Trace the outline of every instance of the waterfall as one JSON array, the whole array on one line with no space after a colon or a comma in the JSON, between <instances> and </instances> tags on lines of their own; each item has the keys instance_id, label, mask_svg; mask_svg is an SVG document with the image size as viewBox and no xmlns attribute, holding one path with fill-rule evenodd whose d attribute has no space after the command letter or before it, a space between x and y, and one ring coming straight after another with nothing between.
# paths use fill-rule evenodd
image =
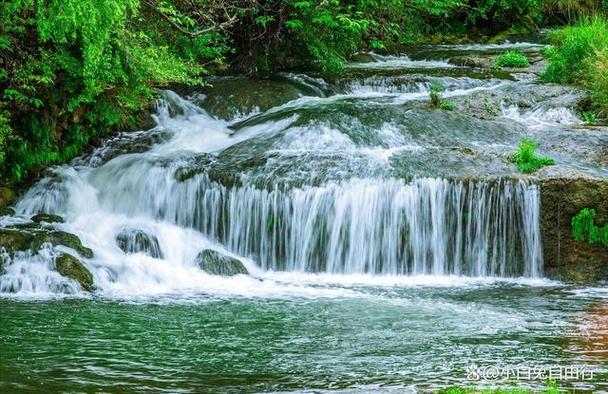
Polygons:
<instances>
[{"instance_id":1,"label":"waterfall","mask_svg":"<svg viewBox=\"0 0 608 394\"><path fill-rule=\"evenodd\" d=\"M537 276L541 275L542 257L539 230L539 193L537 187L522 181L454 182L443 179L419 179L409 182L394 179L382 180L358 179L316 187L285 190L276 187L269 191L250 186L227 188L209 181L204 175L187 184L175 187L163 198L157 195L156 204L148 210L182 226L192 227L224 244L237 253L255 259L263 269L311 272L339 273L464 275L477 276ZM177 195L193 198L173 198Z\"/></svg>"},{"instance_id":2,"label":"waterfall","mask_svg":"<svg viewBox=\"0 0 608 394\"><path fill-rule=\"evenodd\" d=\"M156 113L157 126L151 130L122 134L88 156L77 159L71 166L58 167L28 191L15 208L22 221L41 211L64 216L65 222L57 227L77 235L94 253L94 258L82 260L92 274L98 290L128 292L135 286L152 292L182 289L208 289L212 281L193 261L202 249L210 248L240 259L258 275L274 272L380 276L453 275L476 277L542 277L542 249L539 224L540 202L538 186L527 181L498 176L492 179L401 178L390 172L390 160L365 153L382 147L424 149L424 145L389 124L359 129L360 133L378 133L371 138L353 138L328 124L295 124L293 111L238 129L233 123L216 118L174 93L167 92ZM0 276L0 291L55 292L76 292L75 284L56 274L54 259L60 251L50 245L43 253L0 257L5 263L5 274ZM296 180L259 161L267 153L294 169ZM324 161L315 161L315 157L336 157L330 178ZM252 158L252 173L231 167ZM299 111L307 111L297 98L291 105ZM348 167L354 158L368 165ZM132 246L149 239L150 248ZM301 155L307 159L293 162L293 155ZM317 135L301 131L316 129ZM225 284L212 282L220 288Z\"/></svg>"}]
</instances>

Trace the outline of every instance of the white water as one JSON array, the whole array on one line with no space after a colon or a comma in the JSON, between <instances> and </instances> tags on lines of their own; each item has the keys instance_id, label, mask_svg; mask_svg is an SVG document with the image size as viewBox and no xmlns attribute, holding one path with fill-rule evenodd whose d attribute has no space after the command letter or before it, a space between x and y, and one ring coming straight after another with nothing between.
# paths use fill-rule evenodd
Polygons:
<instances>
[{"instance_id":1,"label":"white water","mask_svg":"<svg viewBox=\"0 0 608 394\"><path fill-rule=\"evenodd\" d=\"M540 204L537 186L521 181L451 181L426 177L409 181L378 177L347 178L314 186L259 188L243 179L244 185L229 187L213 182L203 173L179 182L174 174L189 159L205 153L215 156L237 143L283 132L282 146L274 147L276 152L330 151L341 155L376 152L372 147L355 145L348 136L328 127L315 134L299 132L293 125L299 115L270 120L232 132L231 123L213 118L202 109L168 91L156 114L157 128L119 137L127 140L157 133L168 135L142 153L123 154L103 163L113 144L99 149L90 158L77 161L78 166L60 168L29 191L15 209L26 218L39 211L63 215L67 223L55 227L77 234L96 256L82 261L93 274L96 287L106 295L151 294L191 291L248 295L295 293L305 295L320 294L317 288L303 288L292 279L301 277L304 283L321 281L420 284L460 283L463 278L538 278L542 276L542 251L539 226ZM0 290L30 294L79 292L75 284L54 272L54 258L59 251L49 247L38 256L17 255L0 278ZM347 88L348 93L327 98L303 97L266 112L327 102L338 97L357 97L386 93L402 97L428 94L428 84L391 91L390 82L369 80ZM253 277L220 278L206 274L194 264L195 256L206 247L242 259ZM163 258L153 258L142 253L124 253L116 244L116 235L128 228L141 230L157 238ZM496 86L498 82L447 78L447 97ZM377 131L387 149L407 147L409 142L387 128ZM324 295L335 296L333 290Z\"/></svg>"}]
</instances>

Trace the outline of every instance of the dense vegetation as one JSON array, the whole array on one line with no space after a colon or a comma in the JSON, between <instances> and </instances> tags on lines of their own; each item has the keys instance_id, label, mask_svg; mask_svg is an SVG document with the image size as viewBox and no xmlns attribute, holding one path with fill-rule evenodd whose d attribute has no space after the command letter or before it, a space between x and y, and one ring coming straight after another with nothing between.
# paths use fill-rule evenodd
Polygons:
<instances>
[{"instance_id":1,"label":"dense vegetation","mask_svg":"<svg viewBox=\"0 0 608 394\"><path fill-rule=\"evenodd\" d=\"M585 208L572 218L572 233L576 241L586 241L592 244L602 244L608 248L608 222L602 227L598 226L595 222L596 213L595 209Z\"/></svg>"},{"instance_id":2,"label":"dense vegetation","mask_svg":"<svg viewBox=\"0 0 608 394\"><path fill-rule=\"evenodd\" d=\"M517 67L521 68L529 66L529 62L527 58L522 54L516 51L512 50L500 55L496 59L496 65L500 67Z\"/></svg>"},{"instance_id":3,"label":"dense vegetation","mask_svg":"<svg viewBox=\"0 0 608 394\"><path fill-rule=\"evenodd\" d=\"M600 116L608 116L608 19L601 17L591 19L584 19L577 24L557 31L552 35L551 40L554 46L549 52L550 63L543 78L549 82L566 83L577 83L589 89L592 102L592 110ZM595 114L590 114L585 118L593 118Z\"/></svg>"},{"instance_id":4,"label":"dense vegetation","mask_svg":"<svg viewBox=\"0 0 608 394\"><path fill-rule=\"evenodd\" d=\"M0 11L0 178L4 181L19 181L47 165L67 161L96 140L118 129L136 126L138 113L149 105L157 87L169 84L202 84L204 74L221 69L227 62L234 68L252 72L267 72L277 68L304 67L330 71L340 69L347 58L358 49L393 50L404 44L423 41L459 40L470 36L488 36L515 26L529 30L545 24L571 22L583 15L599 13L608 8L608 0L403 0L330 0L326 1L274 0L223 1L219 0L15 0L2 3ZM582 59L586 67L598 70L585 81L595 93L594 99L599 112L606 108L606 71L608 53L600 50ZM559 64L559 52L569 44L563 32L556 40L555 64ZM556 65L547 78L551 80L562 74Z\"/></svg>"}]
</instances>

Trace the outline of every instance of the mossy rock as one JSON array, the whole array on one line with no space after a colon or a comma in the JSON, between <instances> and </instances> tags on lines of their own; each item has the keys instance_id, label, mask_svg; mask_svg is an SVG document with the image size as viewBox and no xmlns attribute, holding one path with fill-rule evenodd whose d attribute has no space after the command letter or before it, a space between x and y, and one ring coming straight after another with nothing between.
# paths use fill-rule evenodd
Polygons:
<instances>
[{"instance_id":1,"label":"mossy rock","mask_svg":"<svg viewBox=\"0 0 608 394\"><path fill-rule=\"evenodd\" d=\"M59 245L68 247L75 250L82 256L86 258L93 258L93 251L89 248L83 246L80 239L76 235L62 231L40 231L35 234L32 244L32 249L37 250L45 243L49 243L55 246Z\"/></svg>"},{"instance_id":2,"label":"mossy rock","mask_svg":"<svg viewBox=\"0 0 608 394\"><path fill-rule=\"evenodd\" d=\"M453 65L460 66L478 68L488 68L492 66L495 57L482 56L476 55L458 55L452 57L448 59L448 63Z\"/></svg>"},{"instance_id":3,"label":"mossy rock","mask_svg":"<svg viewBox=\"0 0 608 394\"><path fill-rule=\"evenodd\" d=\"M198 254L195 260L196 264L203 270L212 275L228 276L232 276L240 274L248 274L247 270L241 261L235 258L227 256L211 249L205 249Z\"/></svg>"},{"instance_id":4,"label":"mossy rock","mask_svg":"<svg viewBox=\"0 0 608 394\"><path fill-rule=\"evenodd\" d=\"M82 288L87 291L91 291L94 290L93 276L89 270L75 257L69 254L63 253L55 258L55 263L57 271L62 275L79 283Z\"/></svg>"},{"instance_id":5,"label":"mossy rock","mask_svg":"<svg viewBox=\"0 0 608 394\"><path fill-rule=\"evenodd\" d=\"M5 248L8 253L11 254L18 251L26 251L30 250L32 242L34 239L34 235L28 232L22 231L15 229L0 229L0 248Z\"/></svg>"},{"instance_id":6,"label":"mossy rock","mask_svg":"<svg viewBox=\"0 0 608 394\"><path fill-rule=\"evenodd\" d=\"M41 213L35 215L31 217L31 220L36 223L44 222L51 223L64 223L64 219L61 216L52 214Z\"/></svg>"},{"instance_id":7,"label":"mossy rock","mask_svg":"<svg viewBox=\"0 0 608 394\"><path fill-rule=\"evenodd\" d=\"M0 187L0 207L5 207L12 204L16 199L16 195L15 191L7 187Z\"/></svg>"},{"instance_id":8,"label":"mossy rock","mask_svg":"<svg viewBox=\"0 0 608 394\"><path fill-rule=\"evenodd\" d=\"M351 61L355 62L364 63L369 63L376 62L376 60L371 54L367 53L356 53L358 54L354 54L351 58Z\"/></svg>"},{"instance_id":9,"label":"mossy rock","mask_svg":"<svg viewBox=\"0 0 608 394\"><path fill-rule=\"evenodd\" d=\"M118 247L126 253L143 253L155 258L164 259L157 237L153 235L148 234L142 230L138 229L123 229L116 237L116 243Z\"/></svg>"}]
</instances>

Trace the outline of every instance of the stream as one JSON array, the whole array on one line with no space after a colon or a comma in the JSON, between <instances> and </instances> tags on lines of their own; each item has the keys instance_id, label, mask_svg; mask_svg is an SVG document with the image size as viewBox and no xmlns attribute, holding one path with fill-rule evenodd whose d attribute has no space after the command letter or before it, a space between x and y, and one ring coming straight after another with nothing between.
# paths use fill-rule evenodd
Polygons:
<instances>
[{"instance_id":1,"label":"stream","mask_svg":"<svg viewBox=\"0 0 608 394\"><path fill-rule=\"evenodd\" d=\"M573 282L547 276L543 264L540 181L556 177L590 177L608 180L608 128L585 126L577 110L585 95L577 88L539 84L534 64L528 72L466 65L453 60L465 56L483 59L514 47L534 58L544 46L533 42L495 45L421 46L399 55L362 54L338 75L292 72L261 79L232 76L209 78L210 85L194 91L161 91L150 129L122 133L69 165L52 168L16 203L14 215L0 218L0 228L29 230L31 216L41 212L61 216L64 222L46 223L44 228L75 234L93 255L89 258L67 246L44 242L38 251L0 252L4 265L0 273L0 392L315 392L420 392L455 385L543 387L551 369L570 367L588 372L590 377L555 376L559 386L587 392L608 392L608 286L605 281ZM522 175L509 159L523 136L539 141L539 153L554 158L557 163L533 176ZM91 274L95 288L90 293L55 268L60 253L75 254ZM241 265L247 273L232 276L210 275L197 261L205 250ZM434 85L441 86L443 99L454 104L453 112L429 107L429 93ZM508 369L540 368L547 374L516 378L502 373ZM500 376L471 377L470 367L501 371Z\"/></svg>"}]
</instances>

